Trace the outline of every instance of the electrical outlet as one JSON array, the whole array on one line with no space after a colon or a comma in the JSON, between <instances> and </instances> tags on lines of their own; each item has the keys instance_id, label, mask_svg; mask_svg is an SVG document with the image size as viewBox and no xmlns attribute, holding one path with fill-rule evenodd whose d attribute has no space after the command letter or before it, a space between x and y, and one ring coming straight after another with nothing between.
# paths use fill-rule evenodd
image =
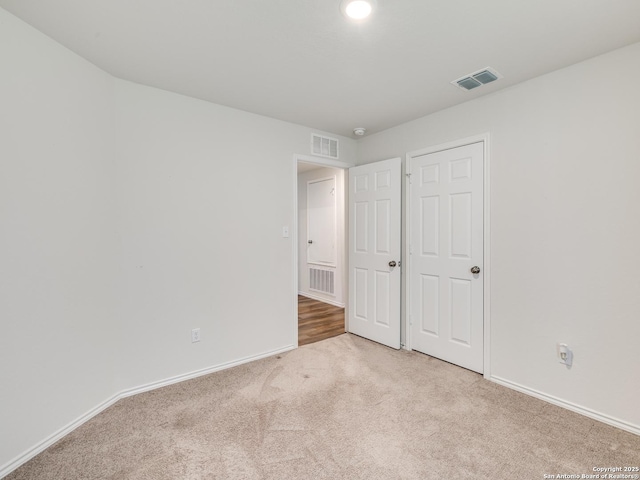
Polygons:
<instances>
[{"instance_id":1,"label":"electrical outlet","mask_svg":"<svg viewBox=\"0 0 640 480\"><path fill-rule=\"evenodd\" d=\"M569 348L567 344L561 343L557 343L557 354L559 361L559 363L564 364L570 367L572 364L573 356L573 352Z\"/></svg>"},{"instance_id":2,"label":"electrical outlet","mask_svg":"<svg viewBox=\"0 0 640 480\"><path fill-rule=\"evenodd\" d=\"M191 339L192 343L200 342L201 338L200 332L200 328L193 328L191 332Z\"/></svg>"}]
</instances>

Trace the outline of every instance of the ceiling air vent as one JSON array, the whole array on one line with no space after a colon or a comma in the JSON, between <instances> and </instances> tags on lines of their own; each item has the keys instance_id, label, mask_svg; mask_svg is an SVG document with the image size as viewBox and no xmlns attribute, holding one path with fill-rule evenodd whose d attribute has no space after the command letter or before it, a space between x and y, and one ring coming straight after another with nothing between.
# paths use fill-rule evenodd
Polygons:
<instances>
[{"instance_id":1,"label":"ceiling air vent","mask_svg":"<svg viewBox=\"0 0 640 480\"><path fill-rule=\"evenodd\" d=\"M471 90L475 88L502 78L502 75L490 67L488 67L462 77L451 82L454 85L465 90Z\"/></svg>"},{"instance_id":2,"label":"ceiling air vent","mask_svg":"<svg viewBox=\"0 0 640 480\"><path fill-rule=\"evenodd\" d=\"M314 155L316 155L336 159L338 159L338 140L333 138L326 137L316 134L312 134L311 146L311 150Z\"/></svg>"}]
</instances>

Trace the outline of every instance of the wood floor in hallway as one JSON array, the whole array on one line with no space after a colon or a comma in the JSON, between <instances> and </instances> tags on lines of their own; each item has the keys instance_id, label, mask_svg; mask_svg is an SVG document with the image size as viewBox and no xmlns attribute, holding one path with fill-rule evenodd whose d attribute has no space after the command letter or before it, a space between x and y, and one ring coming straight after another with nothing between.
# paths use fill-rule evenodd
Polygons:
<instances>
[{"instance_id":1,"label":"wood floor in hallway","mask_svg":"<svg viewBox=\"0 0 640 480\"><path fill-rule=\"evenodd\" d=\"M300 346L312 343L339 335L345 332L345 309L315 300L299 295L298 298L298 340Z\"/></svg>"}]
</instances>

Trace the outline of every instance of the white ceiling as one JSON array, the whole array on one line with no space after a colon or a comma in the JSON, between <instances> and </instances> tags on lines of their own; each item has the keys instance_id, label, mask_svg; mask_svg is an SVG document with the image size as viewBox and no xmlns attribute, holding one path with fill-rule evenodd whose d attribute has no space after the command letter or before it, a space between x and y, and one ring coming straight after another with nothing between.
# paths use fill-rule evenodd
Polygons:
<instances>
[{"instance_id":1,"label":"white ceiling","mask_svg":"<svg viewBox=\"0 0 640 480\"><path fill-rule=\"evenodd\" d=\"M346 20L340 12L337 0L0 0L1 6L116 77L350 137L354 127L364 126L370 134L626 45L640 41L640 0L377 0L378 8L372 19L359 25ZM489 65L505 76L502 80L466 93L448 82Z\"/></svg>"}]
</instances>

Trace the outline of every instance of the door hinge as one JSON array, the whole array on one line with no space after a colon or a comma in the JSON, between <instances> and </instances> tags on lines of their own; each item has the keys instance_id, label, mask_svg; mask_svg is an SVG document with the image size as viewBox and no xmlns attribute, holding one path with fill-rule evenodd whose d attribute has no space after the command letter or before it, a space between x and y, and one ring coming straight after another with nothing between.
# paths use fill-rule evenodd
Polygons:
<instances>
[{"instance_id":1,"label":"door hinge","mask_svg":"<svg viewBox=\"0 0 640 480\"><path fill-rule=\"evenodd\" d=\"M406 173L407 178L408 176L409 184L412 184L412 174L410 173Z\"/></svg>"}]
</instances>

